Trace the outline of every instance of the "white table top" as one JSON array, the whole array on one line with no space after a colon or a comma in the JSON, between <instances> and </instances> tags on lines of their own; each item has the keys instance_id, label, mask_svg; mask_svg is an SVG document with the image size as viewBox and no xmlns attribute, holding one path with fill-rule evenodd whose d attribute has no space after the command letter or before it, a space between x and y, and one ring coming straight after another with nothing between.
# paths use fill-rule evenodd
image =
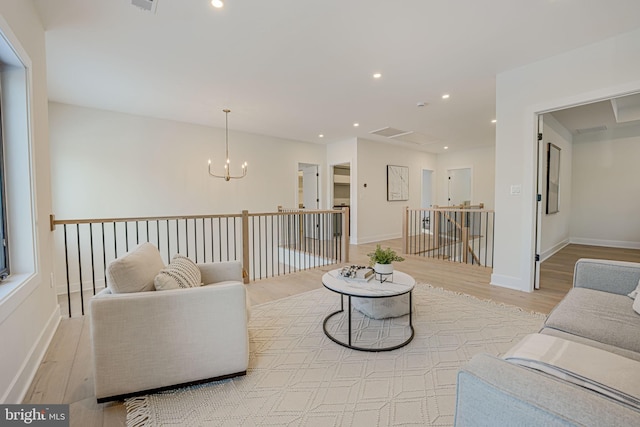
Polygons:
<instances>
[{"instance_id":1,"label":"white table top","mask_svg":"<svg viewBox=\"0 0 640 427\"><path fill-rule=\"evenodd\" d=\"M354 296L371 297L389 297L404 294L412 290L415 285L415 279L408 274L395 270L392 276L393 282L390 275L388 280L382 283L375 278L368 281L361 281L345 278L339 275L340 269L336 269L324 274L322 277L322 284L329 289L342 294Z\"/></svg>"}]
</instances>

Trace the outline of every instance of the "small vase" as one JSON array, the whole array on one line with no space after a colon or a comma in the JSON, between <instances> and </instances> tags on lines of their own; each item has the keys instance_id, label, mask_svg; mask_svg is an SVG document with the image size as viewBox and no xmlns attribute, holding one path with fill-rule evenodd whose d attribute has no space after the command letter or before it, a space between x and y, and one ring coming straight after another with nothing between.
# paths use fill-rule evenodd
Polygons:
<instances>
[{"instance_id":1,"label":"small vase","mask_svg":"<svg viewBox=\"0 0 640 427\"><path fill-rule=\"evenodd\" d=\"M384 264L376 263L374 267L375 272L378 274L392 274L393 272L393 264Z\"/></svg>"}]
</instances>

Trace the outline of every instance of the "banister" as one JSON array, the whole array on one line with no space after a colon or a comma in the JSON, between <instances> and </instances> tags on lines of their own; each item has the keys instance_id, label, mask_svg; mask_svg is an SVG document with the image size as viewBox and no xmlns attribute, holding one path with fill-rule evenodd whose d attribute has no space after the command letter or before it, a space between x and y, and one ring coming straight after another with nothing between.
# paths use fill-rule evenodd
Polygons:
<instances>
[{"instance_id":1,"label":"banister","mask_svg":"<svg viewBox=\"0 0 640 427\"><path fill-rule=\"evenodd\" d=\"M403 247L406 254L425 256L478 265L492 267L493 259L493 231L495 219L495 211L484 209L484 204L481 203L475 206L464 205L440 207L436 205L430 208L415 208L406 207L403 211Z\"/></svg>"},{"instance_id":2,"label":"banister","mask_svg":"<svg viewBox=\"0 0 640 427\"><path fill-rule=\"evenodd\" d=\"M106 272L108 263L129 250L131 246L148 241L158 247L164 262L168 264L175 253L181 253L197 262L213 262L231 260L241 260L243 264L243 277L245 282L332 264L348 262L348 243L349 209L294 210L287 212L280 207L278 212L251 212L244 210L238 214L173 215L141 217L59 219L52 213L49 220L55 247L54 267L55 277L66 277L66 293L71 317L71 293L80 291L99 291L100 286L106 286Z\"/></svg>"}]
</instances>

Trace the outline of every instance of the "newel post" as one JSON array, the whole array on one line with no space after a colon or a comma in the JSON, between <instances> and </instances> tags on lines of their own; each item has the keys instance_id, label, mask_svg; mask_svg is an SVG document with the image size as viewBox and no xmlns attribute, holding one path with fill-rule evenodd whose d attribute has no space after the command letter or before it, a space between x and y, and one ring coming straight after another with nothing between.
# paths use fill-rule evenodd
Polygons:
<instances>
[{"instance_id":1,"label":"newel post","mask_svg":"<svg viewBox=\"0 0 640 427\"><path fill-rule=\"evenodd\" d=\"M349 232L349 226L350 214L349 207L342 207L342 228L341 233L342 237L341 242L341 256L340 263L349 263L349 243L350 239Z\"/></svg>"},{"instance_id":2,"label":"newel post","mask_svg":"<svg viewBox=\"0 0 640 427\"><path fill-rule=\"evenodd\" d=\"M249 250L249 214L247 210L242 210L242 252L243 274L244 283L248 284L250 280L249 273L250 269L249 268L250 263Z\"/></svg>"},{"instance_id":3,"label":"newel post","mask_svg":"<svg viewBox=\"0 0 640 427\"><path fill-rule=\"evenodd\" d=\"M468 214L465 210L461 210L461 219L462 217L461 225L462 251L463 263L468 263L469 247L469 237Z\"/></svg>"},{"instance_id":4,"label":"newel post","mask_svg":"<svg viewBox=\"0 0 640 427\"><path fill-rule=\"evenodd\" d=\"M410 242L408 234L409 232L409 206L405 206L405 207L402 219L402 238L403 240L402 245L404 254L409 254L409 244Z\"/></svg>"}]
</instances>

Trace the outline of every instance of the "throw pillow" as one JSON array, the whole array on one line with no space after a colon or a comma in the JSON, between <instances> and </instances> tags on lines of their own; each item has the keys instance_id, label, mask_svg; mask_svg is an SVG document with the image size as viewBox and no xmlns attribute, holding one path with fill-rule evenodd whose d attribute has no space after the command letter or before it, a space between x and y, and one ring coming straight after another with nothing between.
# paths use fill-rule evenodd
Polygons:
<instances>
[{"instance_id":1,"label":"throw pillow","mask_svg":"<svg viewBox=\"0 0 640 427\"><path fill-rule=\"evenodd\" d=\"M640 295L640 280L637 287L635 290L628 294L628 296L634 299L633 305L632 306L635 312L639 314L640 314L640 297L637 296Z\"/></svg>"},{"instance_id":2,"label":"throw pillow","mask_svg":"<svg viewBox=\"0 0 640 427\"><path fill-rule=\"evenodd\" d=\"M638 285L635 290L627 295L633 299L637 299L637 296L640 292L640 282L639 280Z\"/></svg>"},{"instance_id":3,"label":"throw pillow","mask_svg":"<svg viewBox=\"0 0 640 427\"><path fill-rule=\"evenodd\" d=\"M196 287L201 285L201 272L197 265L190 259L177 253L168 266L160 271L156 276L154 280L155 290L164 290L184 288Z\"/></svg>"},{"instance_id":4,"label":"throw pillow","mask_svg":"<svg viewBox=\"0 0 640 427\"><path fill-rule=\"evenodd\" d=\"M138 246L126 254L114 260L108 265L106 273L107 285L112 293L128 293L154 290L154 279L158 272L164 267L164 263L158 250L152 243L143 243Z\"/></svg>"}]
</instances>

